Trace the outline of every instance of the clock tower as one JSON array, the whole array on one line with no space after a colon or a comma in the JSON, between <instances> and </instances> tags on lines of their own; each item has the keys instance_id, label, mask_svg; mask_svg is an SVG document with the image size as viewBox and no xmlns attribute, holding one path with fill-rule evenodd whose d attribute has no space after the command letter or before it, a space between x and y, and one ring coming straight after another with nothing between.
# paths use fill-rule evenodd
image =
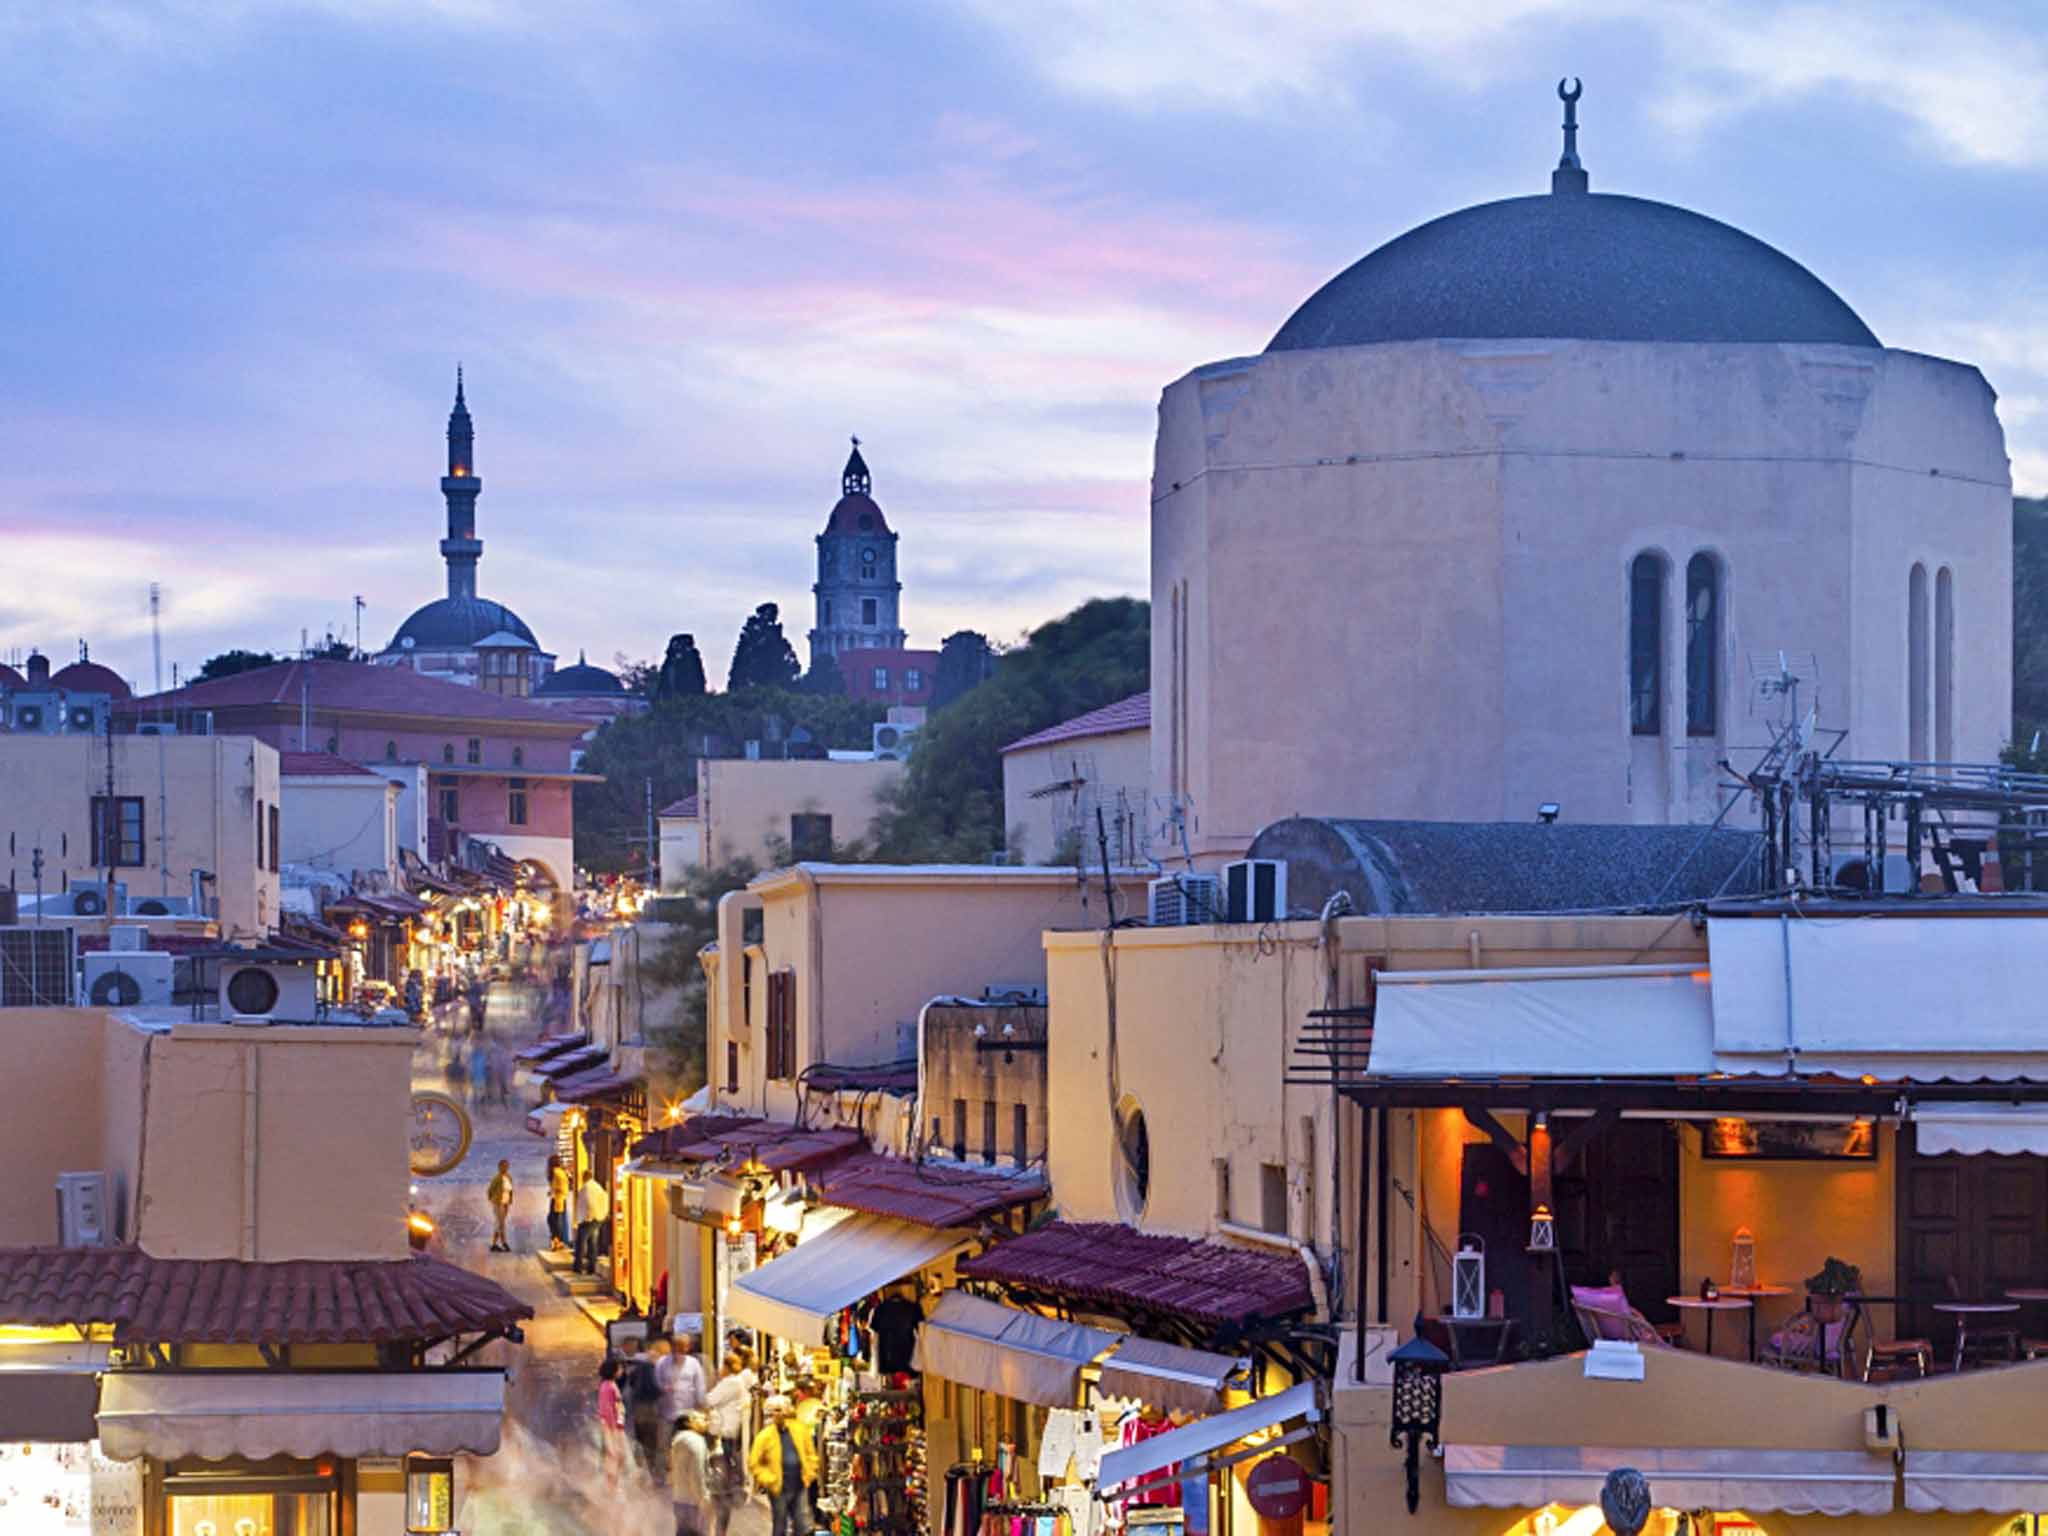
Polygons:
<instances>
[{"instance_id":1,"label":"clock tower","mask_svg":"<svg viewBox=\"0 0 2048 1536\"><path fill-rule=\"evenodd\" d=\"M901 585L897 578L897 538L871 494L871 478L856 436L842 476L842 496L832 510L825 530L817 536L817 577L814 585L815 621L809 637L813 667L825 656L840 660L842 673L859 660L851 654L864 650L902 650L907 638L899 620Z\"/></svg>"}]
</instances>

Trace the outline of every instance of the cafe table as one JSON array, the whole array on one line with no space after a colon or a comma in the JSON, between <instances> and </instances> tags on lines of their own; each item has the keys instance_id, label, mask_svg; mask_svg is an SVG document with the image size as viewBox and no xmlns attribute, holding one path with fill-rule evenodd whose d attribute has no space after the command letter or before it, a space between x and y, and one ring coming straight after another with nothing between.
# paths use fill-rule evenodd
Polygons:
<instances>
[{"instance_id":1,"label":"cafe table","mask_svg":"<svg viewBox=\"0 0 2048 1536\"><path fill-rule=\"evenodd\" d=\"M1959 1373L1963 1368L1970 1318L1997 1315L2011 1315L2020 1312L2020 1303L2016 1300L1994 1302L1939 1301L1932 1304L1932 1310L1957 1317L1957 1337L1954 1368Z\"/></svg>"},{"instance_id":2,"label":"cafe table","mask_svg":"<svg viewBox=\"0 0 2048 1536\"><path fill-rule=\"evenodd\" d=\"M1751 1310L1753 1319L1753 1303L1747 1296L1730 1296L1725 1293L1712 1300L1704 1299L1696 1295L1672 1296L1666 1298L1667 1304L1685 1311L1701 1311L1705 1313L1705 1352L1710 1355L1714 1354L1713 1344L1714 1320L1717 1313L1741 1310Z\"/></svg>"},{"instance_id":3,"label":"cafe table","mask_svg":"<svg viewBox=\"0 0 2048 1536\"><path fill-rule=\"evenodd\" d=\"M1795 1293L1791 1286L1772 1284L1757 1284L1746 1286L1724 1286L1719 1289L1722 1296L1747 1299L1753 1303L1790 1296ZM1748 1357L1753 1364L1757 1358L1757 1307L1752 1305L1749 1318L1748 1337Z\"/></svg>"}]
</instances>

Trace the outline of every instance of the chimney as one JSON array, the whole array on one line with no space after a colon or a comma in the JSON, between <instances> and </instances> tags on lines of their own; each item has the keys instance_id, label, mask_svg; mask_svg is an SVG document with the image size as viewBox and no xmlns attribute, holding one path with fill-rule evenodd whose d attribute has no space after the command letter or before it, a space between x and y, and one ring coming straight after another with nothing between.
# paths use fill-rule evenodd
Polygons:
<instances>
[{"instance_id":1,"label":"chimney","mask_svg":"<svg viewBox=\"0 0 2048 1536\"><path fill-rule=\"evenodd\" d=\"M51 672L49 659L38 651L31 653L26 664L26 676L29 689L35 691L43 691L48 689Z\"/></svg>"}]
</instances>

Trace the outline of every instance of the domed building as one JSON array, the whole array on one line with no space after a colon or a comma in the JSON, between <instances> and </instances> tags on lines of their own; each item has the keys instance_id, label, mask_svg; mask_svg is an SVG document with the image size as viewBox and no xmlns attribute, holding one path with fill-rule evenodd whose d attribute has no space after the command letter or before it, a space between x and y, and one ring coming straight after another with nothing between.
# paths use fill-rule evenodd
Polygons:
<instances>
[{"instance_id":1,"label":"domed building","mask_svg":"<svg viewBox=\"0 0 2048 1536\"><path fill-rule=\"evenodd\" d=\"M1811 715L1842 758L1990 760L2010 732L2011 482L1993 391L1973 366L1886 348L1840 296L1787 255L1727 225L1668 204L1590 191L1568 102L1565 151L1548 193L1466 208L1397 237L1334 278L1288 317L1263 353L1201 367L1163 392L1153 483L1153 787L1182 811L1197 855L1235 855L1265 823L1296 813L1465 821L1527 820L1551 802L1572 822L1711 822L1727 799L1722 759L1751 765L1777 722ZM1797 679L1796 704L1772 689L1784 673Z\"/></svg>"},{"instance_id":2,"label":"domed building","mask_svg":"<svg viewBox=\"0 0 2048 1536\"><path fill-rule=\"evenodd\" d=\"M422 674L522 697L539 688L552 670L555 657L542 649L528 625L505 605L478 596L475 576L483 544L476 532L476 503L483 485L475 471L473 422L466 405L461 372L458 368L457 391L448 426L448 467L440 485L446 502L448 533L439 546L446 565L447 595L418 608L399 627L388 646L374 659L380 664L409 666Z\"/></svg>"},{"instance_id":3,"label":"domed building","mask_svg":"<svg viewBox=\"0 0 2048 1536\"><path fill-rule=\"evenodd\" d=\"M815 623L808 637L813 667L828 659L838 667L850 697L867 702L919 707L929 704L936 682L938 651L908 649L900 612L902 584L897 575L897 537L872 494L872 478L856 437L842 474L842 492L817 540L817 577L814 585Z\"/></svg>"}]
</instances>

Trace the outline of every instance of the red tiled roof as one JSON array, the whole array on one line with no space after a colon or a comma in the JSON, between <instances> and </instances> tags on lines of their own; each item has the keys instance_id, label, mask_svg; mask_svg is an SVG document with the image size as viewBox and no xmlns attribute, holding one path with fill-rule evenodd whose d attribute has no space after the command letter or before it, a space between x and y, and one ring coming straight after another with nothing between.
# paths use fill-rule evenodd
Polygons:
<instances>
[{"instance_id":1,"label":"red tiled roof","mask_svg":"<svg viewBox=\"0 0 2048 1536\"><path fill-rule=\"evenodd\" d=\"M373 778L380 777L370 770L337 755L324 752L280 752L280 776L343 776Z\"/></svg>"},{"instance_id":2,"label":"red tiled roof","mask_svg":"<svg viewBox=\"0 0 2048 1536\"><path fill-rule=\"evenodd\" d=\"M490 1280L426 1254L393 1261L296 1261L257 1264L230 1260L162 1260L133 1248L0 1248L0 1324L23 1326L110 1325L120 1343L287 1344L428 1341L509 1326L533 1315L531 1309Z\"/></svg>"},{"instance_id":3,"label":"red tiled roof","mask_svg":"<svg viewBox=\"0 0 2048 1536\"><path fill-rule=\"evenodd\" d=\"M583 1047L588 1043L587 1035L579 1033L568 1035L544 1038L512 1054L515 1061L530 1063L543 1061L551 1057L557 1057L570 1050Z\"/></svg>"},{"instance_id":4,"label":"red tiled roof","mask_svg":"<svg viewBox=\"0 0 2048 1536\"><path fill-rule=\"evenodd\" d=\"M604 1064L608 1058L608 1052L604 1047L584 1046L565 1054L556 1056L541 1062L532 1069L535 1076L551 1082L559 1082L569 1077Z\"/></svg>"},{"instance_id":5,"label":"red tiled roof","mask_svg":"<svg viewBox=\"0 0 2048 1536\"><path fill-rule=\"evenodd\" d=\"M1147 690L1018 739L1000 749L1004 754L1028 748L1049 745L1066 741L1147 729L1151 724L1150 696Z\"/></svg>"},{"instance_id":6,"label":"red tiled roof","mask_svg":"<svg viewBox=\"0 0 2048 1536\"><path fill-rule=\"evenodd\" d=\"M619 1074L607 1067L600 1067L555 1079L553 1084L557 1100L569 1103L582 1103L615 1095L632 1086L637 1080Z\"/></svg>"},{"instance_id":7,"label":"red tiled roof","mask_svg":"<svg viewBox=\"0 0 2048 1536\"><path fill-rule=\"evenodd\" d=\"M935 1228L966 1227L1000 1211L1045 1198L1048 1191L1043 1174L1011 1175L939 1162L917 1162L870 1153L850 1157L815 1176L820 1194L828 1203Z\"/></svg>"},{"instance_id":8,"label":"red tiled roof","mask_svg":"<svg viewBox=\"0 0 2048 1536\"><path fill-rule=\"evenodd\" d=\"M1169 1312L1209 1325L1236 1324L1294 1316L1315 1303L1302 1260L1285 1254L1247 1251L1192 1239L1141 1233L1119 1223L1055 1223L998 1244L985 1254L958 1264L958 1273L966 1278L1016 1285L1080 1300Z\"/></svg>"},{"instance_id":9,"label":"red tiled roof","mask_svg":"<svg viewBox=\"0 0 2048 1536\"><path fill-rule=\"evenodd\" d=\"M663 1162L702 1162L728 1155L735 1163L753 1163L767 1171L778 1172L820 1166L862 1149L866 1144L860 1132L849 1128L811 1129L754 1117L703 1115L661 1129L635 1143L634 1154Z\"/></svg>"},{"instance_id":10,"label":"red tiled roof","mask_svg":"<svg viewBox=\"0 0 2048 1536\"><path fill-rule=\"evenodd\" d=\"M664 807L657 813L658 817L692 818L698 816L698 795L692 793L674 801Z\"/></svg>"},{"instance_id":11,"label":"red tiled roof","mask_svg":"<svg viewBox=\"0 0 2048 1536\"><path fill-rule=\"evenodd\" d=\"M124 714L163 709L215 710L283 705L298 709L303 695L315 712L354 711L504 722L509 725L545 726L557 734L578 734L584 727L541 705L422 675L409 667L333 661L292 661L253 669L145 697L120 708Z\"/></svg>"}]
</instances>

